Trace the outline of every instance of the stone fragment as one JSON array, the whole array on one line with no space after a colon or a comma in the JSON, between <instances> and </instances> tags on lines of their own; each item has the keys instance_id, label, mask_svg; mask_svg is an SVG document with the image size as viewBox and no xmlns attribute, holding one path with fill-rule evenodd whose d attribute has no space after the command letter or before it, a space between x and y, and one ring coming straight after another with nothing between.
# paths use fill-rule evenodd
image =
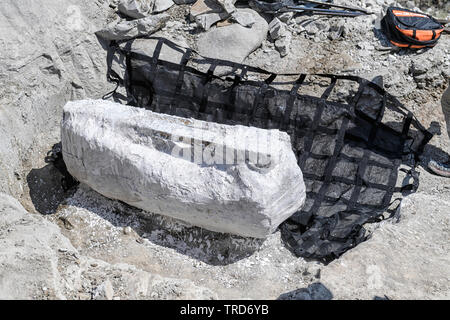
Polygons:
<instances>
[{"instance_id":1,"label":"stone fragment","mask_svg":"<svg viewBox=\"0 0 450 320\"><path fill-rule=\"evenodd\" d=\"M212 13L200 15L196 17L195 16L195 20L196 24L204 30L209 30L212 26L218 22L222 21L228 17L229 15L223 12L221 13Z\"/></svg>"},{"instance_id":2,"label":"stone fragment","mask_svg":"<svg viewBox=\"0 0 450 320\"><path fill-rule=\"evenodd\" d=\"M170 8L175 3L171 0L121 0L118 6L118 10L123 14L129 17L138 19L143 18L153 13L157 13L162 12Z\"/></svg>"},{"instance_id":3,"label":"stone fragment","mask_svg":"<svg viewBox=\"0 0 450 320\"><path fill-rule=\"evenodd\" d=\"M287 23L293 18L294 14L294 12L284 12L276 15L277 18L281 21L285 23Z\"/></svg>"},{"instance_id":4,"label":"stone fragment","mask_svg":"<svg viewBox=\"0 0 450 320\"><path fill-rule=\"evenodd\" d=\"M275 18L270 22L269 27L269 32L270 36L273 40L277 40L280 37L286 33L286 29L284 25L278 18Z\"/></svg>"},{"instance_id":5,"label":"stone fragment","mask_svg":"<svg viewBox=\"0 0 450 320\"><path fill-rule=\"evenodd\" d=\"M155 32L162 28L170 18L170 15L164 14L153 15L143 18L135 20L127 21L121 21L117 23L113 23L107 26L103 29L96 32L97 35L107 40L126 40L134 38L140 36L150 35Z\"/></svg>"},{"instance_id":6,"label":"stone fragment","mask_svg":"<svg viewBox=\"0 0 450 320\"><path fill-rule=\"evenodd\" d=\"M218 13L222 12L223 8L214 0L197 0L197 1L190 9L190 15L191 19L193 19L198 16L203 14Z\"/></svg>"},{"instance_id":7,"label":"stone fragment","mask_svg":"<svg viewBox=\"0 0 450 320\"><path fill-rule=\"evenodd\" d=\"M251 27L256 22L253 13L242 11L244 10L237 10L234 6L234 0L198 0L191 8L190 12L191 20L195 20L198 25L205 30L209 30L215 23L231 18L235 22L245 27Z\"/></svg>"},{"instance_id":8,"label":"stone fragment","mask_svg":"<svg viewBox=\"0 0 450 320\"><path fill-rule=\"evenodd\" d=\"M223 8L228 14L231 14L236 11L234 4L237 1L235 0L216 0Z\"/></svg>"},{"instance_id":9,"label":"stone fragment","mask_svg":"<svg viewBox=\"0 0 450 320\"><path fill-rule=\"evenodd\" d=\"M256 23L256 21L255 17L253 13L247 12L241 10L237 10L231 14L232 20L238 23L243 26L248 28L252 26L252 25Z\"/></svg>"},{"instance_id":10,"label":"stone fragment","mask_svg":"<svg viewBox=\"0 0 450 320\"><path fill-rule=\"evenodd\" d=\"M172 217L214 231L259 238L264 238L274 231L282 222L303 206L305 199L305 185L287 134L276 130L266 130L253 127L224 125L162 114L101 100L85 100L67 103L64 109L64 119L62 125L63 156L69 172L78 179L106 197L117 199L144 210Z\"/></svg>"},{"instance_id":11,"label":"stone fragment","mask_svg":"<svg viewBox=\"0 0 450 320\"><path fill-rule=\"evenodd\" d=\"M114 292L113 287L110 281L106 279L101 285L96 288L93 294L93 299L96 300L113 300Z\"/></svg>"},{"instance_id":12,"label":"stone fragment","mask_svg":"<svg viewBox=\"0 0 450 320\"><path fill-rule=\"evenodd\" d=\"M275 46L276 48L279 52L281 56L282 57L286 56L289 53L290 49L291 40L292 36L291 36L290 32L286 32L282 37L278 38L275 42Z\"/></svg>"}]
</instances>

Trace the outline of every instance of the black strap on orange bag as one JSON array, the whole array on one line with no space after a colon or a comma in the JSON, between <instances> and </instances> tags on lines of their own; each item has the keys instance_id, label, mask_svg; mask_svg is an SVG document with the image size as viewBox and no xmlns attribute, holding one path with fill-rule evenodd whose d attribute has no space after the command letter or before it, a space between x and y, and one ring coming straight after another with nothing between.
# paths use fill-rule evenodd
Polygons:
<instances>
[{"instance_id":1,"label":"black strap on orange bag","mask_svg":"<svg viewBox=\"0 0 450 320\"><path fill-rule=\"evenodd\" d=\"M421 13L396 7L389 7L385 16L380 23L383 31L393 45L404 48L409 48L418 49L428 47L434 47L438 41L441 35L444 30L444 26L431 16Z\"/></svg>"}]
</instances>

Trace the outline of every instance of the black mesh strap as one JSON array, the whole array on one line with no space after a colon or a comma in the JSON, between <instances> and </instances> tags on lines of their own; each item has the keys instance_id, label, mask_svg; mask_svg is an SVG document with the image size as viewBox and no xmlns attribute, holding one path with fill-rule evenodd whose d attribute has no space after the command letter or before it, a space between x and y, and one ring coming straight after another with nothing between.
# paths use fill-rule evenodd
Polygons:
<instances>
[{"instance_id":1,"label":"black mesh strap","mask_svg":"<svg viewBox=\"0 0 450 320\"><path fill-rule=\"evenodd\" d=\"M179 71L174 93L173 96L170 106L170 110L169 114L174 114L176 109L176 102L181 91L184 79L186 65L188 63L192 53L192 50L188 49L184 52L180 64L180 71Z\"/></svg>"},{"instance_id":2,"label":"black mesh strap","mask_svg":"<svg viewBox=\"0 0 450 320\"><path fill-rule=\"evenodd\" d=\"M321 186L315 199L312 208L310 209L310 213L315 214L319 208L331 181L333 168L335 168L339 153L340 153L344 145L344 139L348 124L350 119L347 117L345 117L342 122L341 127L338 133L333 154L326 166L324 176L324 181Z\"/></svg>"},{"instance_id":3,"label":"black mesh strap","mask_svg":"<svg viewBox=\"0 0 450 320\"><path fill-rule=\"evenodd\" d=\"M281 129L284 130L289 126L290 122L290 116L292 112L295 101L297 97L298 90L305 80L306 78L306 74L301 74L299 78L296 81L290 92L290 95L287 104L285 112L284 111L283 121L281 125Z\"/></svg>"},{"instance_id":4,"label":"black mesh strap","mask_svg":"<svg viewBox=\"0 0 450 320\"><path fill-rule=\"evenodd\" d=\"M199 110L199 113L204 113L207 107L208 103L208 99L209 95L208 91L209 83L213 78L214 74L214 71L217 66L217 64L212 64L207 72L205 81L203 83L203 88L202 99Z\"/></svg>"},{"instance_id":5,"label":"black mesh strap","mask_svg":"<svg viewBox=\"0 0 450 320\"><path fill-rule=\"evenodd\" d=\"M370 123L371 127L369 134L367 143L361 160L358 166L354 187L347 210L352 210L354 209L360 195L363 185L369 187L369 185L365 182L364 177L373 148L375 138L385 111L386 104L386 100L383 98L383 103L378 113L376 120ZM364 83L360 88L360 89L366 87Z\"/></svg>"},{"instance_id":6,"label":"black mesh strap","mask_svg":"<svg viewBox=\"0 0 450 320\"><path fill-rule=\"evenodd\" d=\"M329 96L334 88L337 82L337 77L333 77L331 78L331 82L330 84L324 92L321 97L321 99L327 100Z\"/></svg>"},{"instance_id":7,"label":"black mesh strap","mask_svg":"<svg viewBox=\"0 0 450 320\"><path fill-rule=\"evenodd\" d=\"M240 75L235 75L233 83L230 89L229 98L229 103L227 106L227 118L230 119L232 118L234 114L236 109L235 105L236 101L236 90L242 79L246 76L247 70L246 68L242 69L242 70Z\"/></svg>"},{"instance_id":8,"label":"black mesh strap","mask_svg":"<svg viewBox=\"0 0 450 320\"><path fill-rule=\"evenodd\" d=\"M346 116L343 120L336 139L335 146L332 157L329 159L325 169L324 180L318 192L313 205L309 213L315 214L319 208L332 180L332 173L335 167L338 160L339 155L344 145L344 140L350 119ZM359 88L357 92L353 98L350 106L354 109L360 98L365 87L365 83L363 81L359 81Z\"/></svg>"},{"instance_id":9,"label":"black mesh strap","mask_svg":"<svg viewBox=\"0 0 450 320\"><path fill-rule=\"evenodd\" d=\"M298 154L298 161L299 167L303 170L306 161L310 156L315 134L320 124L320 120L322 116L324 109L326 106L326 100L332 91L335 86L337 81L337 77L331 77L331 82L330 84L322 95L321 99L322 99L319 103L313 118L312 123L305 138L304 143L304 147L300 154Z\"/></svg>"},{"instance_id":10,"label":"black mesh strap","mask_svg":"<svg viewBox=\"0 0 450 320\"><path fill-rule=\"evenodd\" d=\"M310 155L313 143L315 133L319 125L322 114L326 106L326 101L319 101L311 125L305 138L304 139L304 148L298 151L298 163L299 167L303 170L306 162Z\"/></svg>"},{"instance_id":11,"label":"black mesh strap","mask_svg":"<svg viewBox=\"0 0 450 320\"><path fill-rule=\"evenodd\" d=\"M271 74L268 78L264 80L264 82L260 84L260 88L259 88L254 100L249 119L247 125L251 125L255 119L257 110L259 107L260 103L264 100L266 91L268 90L269 86L275 79L277 75L275 74Z\"/></svg>"}]
</instances>

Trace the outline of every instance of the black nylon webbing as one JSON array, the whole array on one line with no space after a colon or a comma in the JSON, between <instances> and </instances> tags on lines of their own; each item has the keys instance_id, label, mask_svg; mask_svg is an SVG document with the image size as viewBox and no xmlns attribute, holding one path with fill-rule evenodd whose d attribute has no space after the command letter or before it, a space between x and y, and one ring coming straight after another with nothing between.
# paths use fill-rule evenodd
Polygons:
<instances>
[{"instance_id":1,"label":"black nylon webbing","mask_svg":"<svg viewBox=\"0 0 450 320\"><path fill-rule=\"evenodd\" d=\"M268 89L270 84L275 80L276 76L275 74L271 74L268 78L264 80L264 82L260 84L260 87L252 105L251 114L248 120L248 126L252 123L255 118L256 110L257 110L260 103L264 100L265 94Z\"/></svg>"},{"instance_id":2,"label":"black nylon webbing","mask_svg":"<svg viewBox=\"0 0 450 320\"><path fill-rule=\"evenodd\" d=\"M383 103L378 113L377 117L375 121L370 123L371 129L369 134L367 143L367 147L364 151L361 161L359 163L355 181L355 186L353 190L347 210L352 210L354 209L360 195L363 185L369 187L369 184L365 182L363 178L365 174L367 169L370 156L373 148L374 142L375 137L384 114L385 109L387 100L383 99Z\"/></svg>"},{"instance_id":3,"label":"black nylon webbing","mask_svg":"<svg viewBox=\"0 0 450 320\"><path fill-rule=\"evenodd\" d=\"M328 190L330 183L332 179L332 172L335 167L338 160L339 155L344 144L344 139L346 134L347 128L349 122L349 118L345 117L342 122L341 127L338 133L338 136L335 143L335 146L332 157L328 161L324 175L324 182L321 186L312 206L310 213L313 213L317 211L322 201L325 196L325 192ZM359 88L352 101L350 105L354 109L359 100L365 87L365 83L359 80Z\"/></svg>"},{"instance_id":4,"label":"black nylon webbing","mask_svg":"<svg viewBox=\"0 0 450 320\"><path fill-rule=\"evenodd\" d=\"M306 78L306 74L301 74L299 78L296 81L290 92L289 100L288 100L285 112L284 113L283 121L281 127L282 131L287 129L290 123L290 115L291 115L295 100L296 100L298 90L303 83Z\"/></svg>"},{"instance_id":5,"label":"black nylon webbing","mask_svg":"<svg viewBox=\"0 0 450 320\"><path fill-rule=\"evenodd\" d=\"M319 125L322 114L326 105L326 101L320 101L318 104L314 117L308 132L305 138L304 146L303 150L299 150L298 153L299 158L298 163L299 166L303 171L305 163L310 154L314 139L314 135L316 130Z\"/></svg>"},{"instance_id":6,"label":"black nylon webbing","mask_svg":"<svg viewBox=\"0 0 450 320\"><path fill-rule=\"evenodd\" d=\"M304 147L299 156L299 162L298 160L299 167L303 170L305 163L307 159L310 155L314 139L314 136L320 124L320 120L323 112L326 105L326 100L332 91L335 86L337 81L337 77L333 77L330 84L322 95L321 99L323 99L319 103L314 116L310 129L307 134L305 138Z\"/></svg>"},{"instance_id":7,"label":"black nylon webbing","mask_svg":"<svg viewBox=\"0 0 450 320\"><path fill-rule=\"evenodd\" d=\"M298 93L299 88L305 80L306 75L296 75L298 79L273 83L278 75L261 69L215 59L198 59L189 55L178 46L171 45L183 54L183 63L178 64L158 59L159 53L150 57L132 51L128 56L135 68L130 68L131 84L136 86L137 97L145 103L146 88L151 88L150 82L157 81L156 76L167 70L168 77L160 80L176 83L174 92L173 86L156 85L159 107L158 112L174 112L173 107L185 115L225 123L244 123L270 129L275 124L279 124L281 129L289 132L307 188L307 205L302 212L296 213L290 220L301 233L290 233L304 252L308 251L309 256L337 256L362 239L359 235L362 224L377 217L374 213L387 208L394 192L407 190L396 186L398 167L402 162L401 156L403 152L392 153L398 144L406 138L411 139L408 128L413 124L425 135L425 131L413 116L407 117L401 133L380 122L388 99L385 91L377 85L354 76L320 75L315 76L329 78L330 84L320 98ZM382 110L375 119L357 106L365 86L372 88L384 98ZM360 85L356 94L349 104L327 101L338 80L357 81ZM236 70L242 70L241 74L233 77L218 77L213 73L217 66L229 66ZM189 86L183 87L184 78L190 76L195 82L202 80L202 91L194 91ZM406 117L407 113L390 95L389 109ZM265 81L243 79L246 71L269 76ZM349 228L348 239L346 234L332 235L333 228L346 229L345 223L352 223L354 228ZM322 216L327 213L324 209L335 205L339 211L346 207L347 213L339 212L330 217ZM376 173L381 172L381 176L369 181L373 175L366 177L365 173L369 167L378 167ZM185 62L209 64L208 72L199 71ZM315 238L321 220L325 225L326 232L320 236L321 245ZM307 163L306 159L321 160L324 167L324 174L316 172L318 162ZM360 191L363 187L374 189L374 197ZM148 73L148 69L138 69L151 63L157 72ZM392 143L373 142L377 136L388 141L393 136ZM291 85L290 91L276 89L277 85ZM343 247L326 248L334 242L343 242ZM335 108L340 111L330 118L330 114ZM167 42L158 42L160 49ZM334 144L334 150L329 150L330 143ZM348 175L341 170L349 170ZM227 119L220 117L225 113ZM133 72L138 72L134 79ZM349 165L344 162L354 163Z\"/></svg>"},{"instance_id":8,"label":"black nylon webbing","mask_svg":"<svg viewBox=\"0 0 450 320\"><path fill-rule=\"evenodd\" d=\"M403 139L406 140L406 139L408 135L413 118L413 114L410 112L409 112L405 120L402 131L402 135L401 133Z\"/></svg>"},{"instance_id":9,"label":"black nylon webbing","mask_svg":"<svg viewBox=\"0 0 450 320\"><path fill-rule=\"evenodd\" d=\"M165 40L160 38L156 46L153 54L151 63L150 67L151 67L150 77L150 81L152 84L156 75L156 71L158 64L159 57L162 49L162 47L165 42Z\"/></svg>"},{"instance_id":10,"label":"black nylon webbing","mask_svg":"<svg viewBox=\"0 0 450 320\"><path fill-rule=\"evenodd\" d=\"M386 207L388 206L392 198L393 194L395 190L395 186L397 181L398 173L396 170L392 170L389 178L388 185L388 189L382 201L382 205ZM394 163L394 165L398 167L401 163L401 159L396 159Z\"/></svg>"},{"instance_id":11,"label":"black nylon webbing","mask_svg":"<svg viewBox=\"0 0 450 320\"><path fill-rule=\"evenodd\" d=\"M229 98L229 104L227 107L227 119L231 119L236 109L235 105L236 101L236 89L239 84L240 84L241 80L245 77L247 73L247 69L246 68L242 69L242 70L240 75L236 75L234 79L233 83L230 89Z\"/></svg>"},{"instance_id":12,"label":"black nylon webbing","mask_svg":"<svg viewBox=\"0 0 450 320\"><path fill-rule=\"evenodd\" d=\"M174 106L182 88L183 82L184 80L185 70L187 63L188 63L192 53L192 50L188 49L184 52L180 65L181 66L180 71L179 71L177 80L174 93L173 92L173 97L170 106L170 113L168 114L174 114L175 112L176 106Z\"/></svg>"},{"instance_id":13,"label":"black nylon webbing","mask_svg":"<svg viewBox=\"0 0 450 320\"><path fill-rule=\"evenodd\" d=\"M321 99L327 100L329 96L334 88L337 82L337 78L336 77L332 77L334 78L331 78L331 82L330 84L324 92L321 97Z\"/></svg>"},{"instance_id":14,"label":"black nylon webbing","mask_svg":"<svg viewBox=\"0 0 450 320\"><path fill-rule=\"evenodd\" d=\"M202 99L198 113L204 113L208 104L208 99L209 95L208 94L208 90L209 84L213 77L215 68L217 67L217 64L212 64L209 69L207 73L207 76L203 84L203 88Z\"/></svg>"},{"instance_id":15,"label":"black nylon webbing","mask_svg":"<svg viewBox=\"0 0 450 320\"><path fill-rule=\"evenodd\" d=\"M323 199L331 181L332 173L337 161L340 152L344 144L344 139L347 128L349 122L349 118L345 117L343 121L337 137L333 154L331 158L328 162L325 171L325 177L324 182L321 186L319 190L318 194L311 209L310 208L310 213L313 213L317 211Z\"/></svg>"}]
</instances>

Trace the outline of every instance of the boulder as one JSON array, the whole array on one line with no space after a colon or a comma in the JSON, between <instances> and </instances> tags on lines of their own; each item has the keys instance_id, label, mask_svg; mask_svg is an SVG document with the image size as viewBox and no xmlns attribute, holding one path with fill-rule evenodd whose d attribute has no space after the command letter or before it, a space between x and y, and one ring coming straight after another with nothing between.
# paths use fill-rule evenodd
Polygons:
<instances>
[{"instance_id":1,"label":"boulder","mask_svg":"<svg viewBox=\"0 0 450 320\"><path fill-rule=\"evenodd\" d=\"M239 24L233 24L222 27L213 27L205 33L201 34L197 43L198 49L200 54L206 57L228 60L235 62L240 63L252 52L261 45L261 43L265 40L268 30L268 22L251 9L238 9L235 13L250 14L253 16L255 22L250 27L246 27Z\"/></svg>"},{"instance_id":2,"label":"boulder","mask_svg":"<svg viewBox=\"0 0 450 320\"><path fill-rule=\"evenodd\" d=\"M284 132L241 126L230 126L162 114L101 100L85 100L67 103L64 109L64 119L62 123L62 133L63 156L69 172L76 178L106 197L119 200L141 209L182 220L188 223L214 231L258 238L263 238L270 234L286 219L303 206L305 199L305 187L301 171L292 150L289 136Z\"/></svg>"},{"instance_id":3,"label":"boulder","mask_svg":"<svg viewBox=\"0 0 450 320\"><path fill-rule=\"evenodd\" d=\"M128 21L121 21L117 23L113 23L107 26L103 29L96 32L97 35L107 40L126 40L134 38L140 36L150 35L162 28L170 18L170 16L166 14L160 14L156 15L152 15L144 18Z\"/></svg>"}]
</instances>

